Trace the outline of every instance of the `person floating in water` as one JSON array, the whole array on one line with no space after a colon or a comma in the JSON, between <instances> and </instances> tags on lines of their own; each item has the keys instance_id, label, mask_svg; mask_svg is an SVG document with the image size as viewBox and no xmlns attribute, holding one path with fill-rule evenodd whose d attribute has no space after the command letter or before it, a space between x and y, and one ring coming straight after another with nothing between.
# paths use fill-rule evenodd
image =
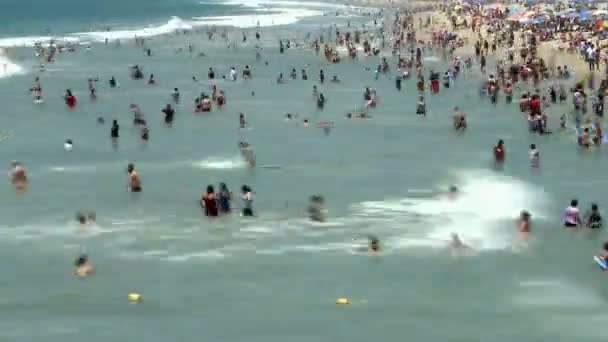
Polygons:
<instances>
[{"instance_id":1,"label":"person floating in water","mask_svg":"<svg viewBox=\"0 0 608 342\"><path fill-rule=\"evenodd\" d=\"M76 259L75 264L74 274L79 277L83 278L88 276L93 273L94 269L93 265L86 254L82 254Z\"/></svg>"}]
</instances>

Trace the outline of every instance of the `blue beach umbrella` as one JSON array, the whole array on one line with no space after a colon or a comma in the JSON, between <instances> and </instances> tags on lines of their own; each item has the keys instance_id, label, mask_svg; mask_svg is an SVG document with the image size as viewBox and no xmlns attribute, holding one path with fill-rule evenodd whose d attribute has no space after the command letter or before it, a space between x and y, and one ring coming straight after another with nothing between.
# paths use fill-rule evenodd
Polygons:
<instances>
[{"instance_id":1,"label":"blue beach umbrella","mask_svg":"<svg viewBox=\"0 0 608 342\"><path fill-rule=\"evenodd\" d=\"M587 10L582 10L582 11L578 13L578 19L582 21L587 21L591 19L592 19L592 17L591 13Z\"/></svg>"}]
</instances>

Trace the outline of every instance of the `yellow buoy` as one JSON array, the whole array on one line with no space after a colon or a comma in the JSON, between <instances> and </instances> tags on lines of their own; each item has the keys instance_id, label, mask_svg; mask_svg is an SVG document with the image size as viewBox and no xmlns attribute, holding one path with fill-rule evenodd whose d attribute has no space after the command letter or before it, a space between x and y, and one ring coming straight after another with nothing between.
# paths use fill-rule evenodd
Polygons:
<instances>
[{"instance_id":1,"label":"yellow buoy","mask_svg":"<svg viewBox=\"0 0 608 342\"><path fill-rule=\"evenodd\" d=\"M142 297L139 293L129 293L128 296L128 300L132 302L137 302L141 301Z\"/></svg>"},{"instance_id":2,"label":"yellow buoy","mask_svg":"<svg viewBox=\"0 0 608 342\"><path fill-rule=\"evenodd\" d=\"M336 300L336 304L342 305L349 304L349 300L346 298L339 298Z\"/></svg>"}]
</instances>

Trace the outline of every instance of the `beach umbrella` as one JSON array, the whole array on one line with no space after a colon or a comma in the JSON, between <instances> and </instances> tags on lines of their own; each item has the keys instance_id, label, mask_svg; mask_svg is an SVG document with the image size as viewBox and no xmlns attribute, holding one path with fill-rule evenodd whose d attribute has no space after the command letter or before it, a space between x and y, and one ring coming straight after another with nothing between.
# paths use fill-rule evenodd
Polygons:
<instances>
[{"instance_id":1,"label":"beach umbrella","mask_svg":"<svg viewBox=\"0 0 608 342\"><path fill-rule=\"evenodd\" d=\"M510 7L509 8L510 13L514 14L517 13L524 12L524 8L522 6L516 5L514 5Z\"/></svg>"},{"instance_id":2,"label":"beach umbrella","mask_svg":"<svg viewBox=\"0 0 608 342\"><path fill-rule=\"evenodd\" d=\"M583 21L587 21L591 19L592 17L591 12L587 10L583 10L578 13L578 20Z\"/></svg>"},{"instance_id":3,"label":"beach umbrella","mask_svg":"<svg viewBox=\"0 0 608 342\"><path fill-rule=\"evenodd\" d=\"M546 22L549 19L547 15L541 14L534 17L533 22L534 24L538 24Z\"/></svg>"},{"instance_id":4,"label":"beach umbrella","mask_svg":"<svg viewBox=\"0 0 608 342\"><path fill-rule=\"evenodd\" d=\"M561 11L557 13L557 16L562 17L572 17L577 14L575 9L566 9L568 10Z\"/></svg>"}]
</instances>

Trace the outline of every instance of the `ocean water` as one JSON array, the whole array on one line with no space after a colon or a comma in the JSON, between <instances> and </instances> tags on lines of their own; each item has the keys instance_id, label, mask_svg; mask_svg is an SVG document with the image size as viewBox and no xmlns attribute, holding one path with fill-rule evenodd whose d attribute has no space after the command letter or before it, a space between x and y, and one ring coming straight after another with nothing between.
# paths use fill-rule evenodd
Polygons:
<instances>
[{"instance_id":1,"label":"ocean water","mask_svg":"<svg viewBox=\"0 0 608 342\"><path fill-rule=\"evenodd\" d=\"M602 150L578 151L571 131L557 132L557 118L568 109L559 105L549 109L554 134L542 137L528 134L526 120L515 105L491 105L477 94L481 76L476 70L456 82L456 86L427 97L429 116L415 116L415 80L405 82L402 92L395 90L393 76L374 78L377 56L330 65L306 48L291 49L279 55L278 38L304 42L308 31L315 35L332 23L370 26L370 18L359 16L359 10L329 5L280 2L266 7L316 15L290 19L289 25L276 26L256 2L233 8L257 13L214 12L215 7L189 2L147 1L138 17L119 9L137 8L137 3L119 4L110 1L90 5L87 19L58 14L62 37L86 31L80 23L124 22L119 29L139 32L155 18L178 16L181 24L207 28L210 15L230 24L228 37L239 46L228 50L226 41L208 41L205 33L153 35L147 43L153 53L151 58L128 42L62 54L41 73L29 48L10 49L10 58L22 72L0 79L0 97L4 106L0 130L11 136L0 143L0 159L7 164L16 158L26 165L31 183L27 193L17 196L7 181L1 191L0 252L3 274L0 284L0 340L6 341L193 341L368 341L372 339L426 341L599 341L604 338L601 327L607 322L605 276L591 261L605 238L605 233L569 232L560 227L559 214L572 197L578 197L584 209L592 200L605 205L603 170L607 165ZM237 215L210 220L203 216L197 202L206 185L226 182L235 194L242 183L254 188L256 217L248 220ZM207 114L193 114L192 101L202 91L209 93L213 84L227 92L227 106ZM364 86L375 87L382 100L369 120L345 120L345 112L361 107ZM325 195L328 222L319 224L308 223L305 212L308 196L318 193ZM128 105L138 103L150 125L150 142L143 144L132 124ZM98 271L85 281L73 278L71 264L82 251L90 255ZM206 79L209 66L221 75L250 64L255 78L234 82ZM183 96L172 128L163 125L161 111L176 86ZM126 191L126 163L135 162L143 181L144 192L135 197ZM533 235L524 242L515 233L515 219L523 208L533 213ZM237 141L248 140L256 151L258 164L277 167L248 169L239 157ZM457 232L476 252L455 258L446 247L451 233ZM469 129L463 134L453 133L450 116L455 105L468 113ZM494 168L490 148L502 137L507 145L507 163L501 171ZM85 207L97 210L98 225L82 228L73 223L75 212ZM384 250L378 257L357 252L367 234L379 236ZM288 75L291 67L308 69L309 81L295 80L279 86L274 82L279 72ZM128 65L140 64L146 74L154 72L158 85L128 79ZM34 106L28 92L36 75L41 77L46 103ZM541 149L541 168L530 170L527 151L531 142ZM61 97L66 87L74 90L79 102L75 111L67 111ZM114 117L122 126L117 149L109 140L109 123ZM325 109L318 112L311 95L315 83L328 99ZM321 67L328 76L339 74L342 83L317 85L316 78ZM86 79L99 76L97 101L88 100ZM11 36L13 42L28 36L45 36L45 32L25 28ZM310 128L283 119L288 111L313 122ZM456 201L446 200L445 191L454 183L462 191ZM429 52L427 68L444 69L443 61ZM317 121L334 121L329 136L315 126ZM129 292L141 293L144 301L135 305L126 300ZM37 7L37 27L52 21ZM245 113L249 129L238 130L239 112ZM61 146L67 137L74 141L74 151L66 153ZM106 82L114 74L121 87L111 90ZM333 304L339 296L351 299L348 307ZM262 60L255 61L255 44L262 48ZM192 43L196 53L177 52ZM259 20L265 23L258 30L247 23ZM240 43L241 31L248 33L248 43ZM253 42L256 29L262 33L261 42ZM95 123L101 115L107 124Z\"/></svg>"}]
</instances>

